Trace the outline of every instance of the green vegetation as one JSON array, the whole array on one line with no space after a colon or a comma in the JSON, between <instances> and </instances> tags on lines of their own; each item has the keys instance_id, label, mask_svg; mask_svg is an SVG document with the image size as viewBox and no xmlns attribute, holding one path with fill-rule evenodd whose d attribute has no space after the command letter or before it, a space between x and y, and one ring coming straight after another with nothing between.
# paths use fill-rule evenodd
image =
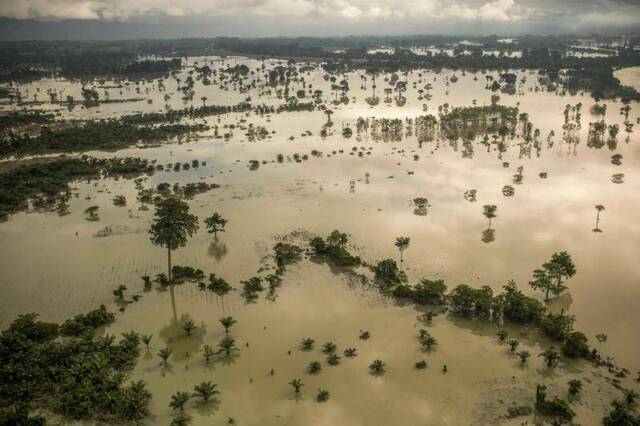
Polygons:
<instances>
[{"instance_id":1,"label":"green vegetation","mask_svg":"<svg viewBox=\"0 0 640 426\"><path fill-rule=\"evenodd\" d=\"M9 215L28 208L29 200L36 209L54 209L71 198L71 192L70 183L77 180L97 179L103 176L133 176L145 173L150 173L154 170L148 161L134 158L96 159L84 156L80 158L62 158L41 162L23 164L0 173L0 219L6 219Z\"/></svg>"},{"instance_id":2,"label":"green vegetation","mask_svg":"<svg viewBox=\"0 0 640 426\"><path fill-rule=\"evenodd\" d=\"M215 238L217 238L217 232L225 232L225 227L228 221L228 220L224 218L219 213L215 212L212 215L204 220L206 227L208 233L213 233Z\"/></svg>"},{"instance_id":3,"label":"green vegetation","mask_svg":"<svg viewBox=\"0 0 640 426\"><path fill-rule=\"evenodd\" d=\"M543 264L542 268L534 270L533 279L529 285L534 289L539 289L545 291L545 300L548 301L550 292L556 296L560 295L567 288L564 284L563 279L565 280L574 276L576 272L575 266L571 257L566 251L553 254L551 260Z\"/></svg>"},{"instance_id":4,"label":"green vegetation","mask_svg":"<svg viewBox=\"0 0 640 426\"><path fill-rule=\"evenodd\" d=\"M566 401L556 397L552 400L547 400L547 396L546 394L547 386L538 384L536 390L536 402L535 407L540 413L546 416L553 417L558 422L564 423L572 420L575 414Z\"/></svg>"},{"instance_id":5,"label":"green vegetation","mask_svg":"<svg viewBox=\"0 0 640 426\"><path fill-rule=\"evenodd\" d=\"M168 258L168 281L172 282L171 252L177 248L185 246L188 238L192 236L198 230L198 219L196 216L189 214L189 206L184 202L175 198L168 198L159 202L156 206L155 214L149 232L152 244L167 248Z\"/></svg>"},{"instance_id":6,"label":"green vegetation","mask_svg":"<svg viewBox=\"0 0 640 426\"><path fill-rule=\"evenodd\" d=\"M156 126L138 126L125 120L108 119L110 120L90 121L82 125L74 125L57 128L42 127L40 134L34 137L26 134L19 135L11 133L6 136L0 145L0 157L69 152L75 152L91 150L113 150L128 147L140 142L153 142L162 141L189 133L207 130L205 125L168 124Z\"/></svg>"},{"instance_id":7,"label":"green vegetation","mask_svg":"<svg viewBox=\"0 0 640 426\"><path fill-rule=\"evenodd\" d=\"M371 374L376 375L381 375L385 372L386 368L386 367L385 363L381 360L379 359L375 359L369 366L369 370Z\"/></svg>"},{"instance_id":8,"label":"green vegetation","mask_svg":"<svg viewBox=\"0 0 640 426\"><path fill-rule=\"evenodd\" d=\"M151 396L143 382L133 382L126 386L126 373L135 365L139 352L139 336L134 333L125 333L119 342L112 336L97 337L94 331L114 318L102 308L83 315L79 315L61 325L38 321L36 313L19 316L0 336L0 419L4 420L9 412L14 420L3 424L44 424L40 423L24 423L31 409L46 408L55 413L78 420L90 420L102 422L140 422L149 415L149 403ZM58 332L71 337L58 340Z\"/></svg>"},{"instance_id":9,"label":"green vegetation","mask_svg":"<svg viewBox=\"0 0 640 426\"><path fill-rule=\"evenodd\" d=\"M348 242L347 234L334 230L326 239L326 240L319 237L315 237L310 241L310 245L318 256L325 256L330 259L331 262L337 266L346 267L351 267L360 265L361 261L359 257L353 256L345 249Z\"/></svg>"},{"instance_id":10,"label":"green vegetation","mask_svg":"<svg viewBox=\"0 0 640 426\"><path fill-rule=\"evenodd\" d=\"M425 278L412 287L408 285L401 284L394 288L393 295L398 298L405 299L409 299L417 304L424 305L428 304L433 305L441 305L445 303L445 295L447 288L443 280L437 280L433 281Z\"/></svg>"}]
</instances>

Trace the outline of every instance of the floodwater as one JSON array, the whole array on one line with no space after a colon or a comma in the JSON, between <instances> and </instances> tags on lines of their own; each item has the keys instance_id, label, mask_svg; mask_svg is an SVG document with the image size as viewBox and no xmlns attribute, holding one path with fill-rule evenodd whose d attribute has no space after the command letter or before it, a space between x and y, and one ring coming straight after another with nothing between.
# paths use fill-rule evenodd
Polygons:
<instances>
[{"instance_id":1,"label":"floodwater","mask_svg":"<svg viewBox=\"0 0 640 426\"><path fill-rule=\"evenodd\" d=\"M334 112L328 137L319 136L326 117L322 111L260 115L231 114L206 119L229 138L215 138L213 129L197 139L145 149L131 148L112 153L89 153L100 156L138 156L164 163L207 162L195 169L157 172L141 183L147 189L163 182L183 184L202 181L222 185L189 201L193 213L202 219L216 210L230 221L217 241L203 229L173 256L174 264L193 266L225 278L234 288L270 263L271 247L284 236L326 235L336 228L350 234L349 250L370 262L399 255L393 244L397 236L411 236L411 244L404 254L404 266L411 283L423 278L442 278L450 288L462 283L499 289L512 278L528 295L531 273L557 251L566 250L573 256L578 272L568 283L569 291L552 306L576 316L576 325L601 351L632 371L640 370L640 268L636 265L640 249L640 198L637 194L640 164L637 130L626 133L620 103L607 102L606 123L621 126L617 139L599 148L586 142L589 123L600 119L589 112L594 102L587 94L568 95L540 90L535 72L519 72L516 94L500 94L500 104L518 106L540 132L540 151L524 149L521 139L509 140L506 152L498 153L495 144L432 141L419 145L414 134L389 143L371 134L356 134L357 117L402 118L437 112L447 102L451 107L489 104L492 92L486 89L485 75L456 72L457 82L449 82L452 71L425 71L409 73L405 106L384 102L384 75L376 79L379 103L371 108L364 100L372 94L371 79L363 82L358 73L348 74L350 103L329 106ZM606 372L580 362L564 362L550 373L536 355L551 344L532 329L508 329L533 356L524 368L495 337L498 326L439 314L429 326L421 323L415 306L403 306L348 275L307 259L289 267L275 297L247 304L237 291L223 298L187 283L168 291L143 292L141 277L166 271L166 251L151 245L147 232L153 211L138 210L134 181L106 179L94 183L76 182L69 214L21 212L0 224L1 274L0 323L5 326L20 313L36 311L45 319L59 321L103 303L113 306L112 290L124 283L128 296L142 294L141 300L128 305L107 333L131 330L154 335L151 353L142 356L132 376L147 381L153 395L151 424L170 422L169 397L178 390L189 391L203 379L217 383L222 393L217 404L202 406L191 401L186 410L195 424L223 424L232 416L240 425L321 424L519 424L532 416L506 420L507 407L534 404L536 383L547 383L550 395L566 396L566 381L579 376L585 383L582 399L572 404L581 424L597 424L621 392L610 385ZM62 117L79 119L116 116L132 112L186 107L174 79L164 82L171 99L166 101L154 82L110 90L110 99L143 98L136 102L102 104L96 108L66 108L45 103L33 108L58 109ZM281 104L275 90L251 89L250 93L196 81L194 105L205 95L207 104L235 104L250 96L253 103ZM202 360L202 344L215 345L225 332L216 320L228 314L239 320L231 331L241 350L231 359ZM564 105L583 103L579 143L563 141ZM80 84L66 81L42 81L20 89L44 101L47 88L63 89L79 100ZM348 345L359 349L356 359L342 358L339 366L328 366L319 346L329 339L337 344L339 355ZM481 241L488 222L482 215L483 204L498 205L494 242ZM439 341L433 353L422 353L415 336L423 326ZM190 58L189 63L215 60L215 67L245 63L254 71L261 61L231 58ZM321 88L329 101L335 97L320 71L305 75L307 87ZM250 141L243 129L251 123L273 132L265 139ZM164 345L175 349L168 369L163 369L156 354ZM371 376L366 367L376 358L388 365L384 376ZM428 214L415 216L411 199L428 197ZM317 340L314 351L301 352L297 343L306 336ZM179 326L189 317L200 327L188 338ZM297 376L306 384L297 399L287 383ZM85 221L85 208L100 205L98 222ZM311 376L304 369L314 359L323 363L321 374ZM432 83L431 99L418 99L417 88ZM314 402L318 387L331 392L327 403ZM112 198L120 194L127 196L127 207L114 207ZM598 232L594 232L597 204L604 205ZM634 102L627 121L636 124L640 111ZM113 236L95 237L106 225L118 230ZM360 328L372 332L369 341L358 340ZM248 169L249 160L264 161L256 171ZM427 370L415 370L414 363L424 358ZM351 138L342 137L342 126L354 129ZM502 195L505 184L514 187L514 196ZM467 190L476 190L476 202L464 198ZM290 84L292 95L303 86L301 81ZM611 162L613 154L623 155L619 166ZM598 343L594 335L606 333L607 342ZM294 154L309 155L307 160L293 161ZM276 62L265 61L267 71Z\"/></svg>"}]
</instances>

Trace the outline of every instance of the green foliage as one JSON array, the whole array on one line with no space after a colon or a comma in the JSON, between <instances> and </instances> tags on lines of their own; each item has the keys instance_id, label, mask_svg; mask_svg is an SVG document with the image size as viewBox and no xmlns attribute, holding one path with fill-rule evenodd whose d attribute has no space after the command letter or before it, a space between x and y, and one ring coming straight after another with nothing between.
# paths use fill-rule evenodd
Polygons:
<instances>
[{"instance_id":1,"label":"green foliage","mask_svg":"<svg viewBox=\"0 0 640 426\"><path fill-rule=\"evenodd\" d=\"M394 289L393 294L395 297L409 299L415 303L423 305L425 304L440 305L445 303L445 293L447 288L443 280L433 280L423 279L412 288L407 285L399 285Z\"/></svg>"},{"instance_id":2,"label":"green foliage","mask_svg":"<svg viewBox=\"0 0 640 426\"><path fill-rule=\"evenodd\" d=\"M221 393L217 389L217 385L212 383L209 381L204 382L204 381L194 387L194 392L192 396L200 398L203 402L207 402L213 397Z\"/></svg>"},{"instance_id":3,"label":"green foliage","mask_svg":"<svg viewBox=\"0 0 640 426\"><path fill-rule=\"evenodd\" d=\"M187 392L178 391L173 395L171 396L171 400L168 406L174 410L184 411L185 404L187 404L191 397Z\"/></svg>"},{"instance_id":4,"label":"green foliage","mask_svg":"<svg viewBox=\"0 0 640 426\"><path fill-rule=\"evenodd\" d=\"M384 362L382 360L376 359L369 366L369 370L371 374L378 375L383 374L385 371L386 366Z\"/></svg>"},{"instance_id":5,"label":"green foliage","mask_svg":"<svg viewBox=\"0 0 640 426\"><path fill-rule=\"evenodd\" d=\"M553 253L551 260L543 264L542 268L534 270L533 279L530 283L531 287L536 290L541 290L545 291L545 300L549 300L549 292L556 296L560 295L567 287L563 283L563 278L565 280L574 276L576 272L575 266L571 257L566 251Z\"/></svg>"},{"instance_id":6,"label":"green foliage","mask_svg":"<svg viewBox=\"0 0 640 426\"><path fill-rule=\"evenodd\" d=\"M278 242L273 249L277 267L279 272L284 272L285 267L289 264L294 263L300 260L302 255L302 249L296 245L280 242Z\"/></svg>"},{"instance_id":7,"label":"green foliage","mask_svg":"<svg viewBox=\"0 0 640 426\"><path fill-rule=\"evenodd\" d=\"M546 336L553 340L562 341L571 333L575 319L572 315L566 315L562 312L558 314L548 313L540 319L540 325L541 329Z\"/></svg>"},{"instance_id":8,"label":"green foliage","mask_svg":"<svg viewBox=\"0 0 640 426\"><path fill-rule=\"evenodd\" d=\"M458 314L469 317L474 316L490 316L493 297L493 292L491 288L487 286L475 289L465 284L461 284L452 290L449 294L449 299L452 310Z\"/></svg>"},{"instance_id":9,"label":"green foliage","mask_svg":"<svg viewBox=\"0 0 640 426\"><path fill-rule=\"evenodd\" d=\"M307 351L313 349L314 343L315 345L315 340L311 338L303 338L301 342L301 349Z\"/></svg>"},{"instance_id":10,"label":"green foliage","mask_svg":"<svg viewBox=\"0 0 640 426\"><path fill-rule=\"evenodd\" d=\"M392 259L386 259L379 262L378 263L375 268L375 272L376 278L380 280L383 286L389 286L399 284L403 281L403 276L400 272L398 268L397 263Z\"/></svg>"},{"instance_id":11,"label":"green foliage","mask_svg":"<svg viewBox=\"0 0 640 426\"><path fill-rule=\"evenodd\" d=\"M304 385L300 379L298 378L293 378L289 383L294 389L295 394L300 393L301 389Z\"/></svg>"},{"instance_id":12,"label":"green foliage","mask_svg":"<svg viewBox=\"0 0 640 426\"><path fill-rule=\"evenodd\" d=\"M223 278L219 277L212 273L209 277L209 283L207 286L208 289L219 295L224 295L228 293L232 289L230 285Z\"/></svg>"},{"instance_id":13,"label":"green foliage","mask_svg":"<svg viewBox=\"0 0 640 426\"><path fill-rule=\"evenodd\" d=\"M325 402L329 400L330 396L330 395L329 391L322 389L318 389L318 393L316 397L317 402Z\"/></svg>"},{"instance_id":14,"label":"green foliage","mask_svg":"<svg viewBox=\"0 0 640 426\"><path fill-rule=\"evenodd\" d=\"M228 317L224 317L219 320L220 324L224 327L225 331L225 334L229 335L228 334L230 328L237 323L237 320L230 316L226 316Z\"/></svg>"},{"instance_id":15,"label":"green foliage","mask_svg":"<svg viewBox=\"0 0 640 426\"><path fill-rule=\"evenodd\" d=\"M360 258L352 256L346 249L346 245L348 241L347 235L336 230L335 230L327 237L326 241L319 237L315 237L310 241L310 245L317 255L326 256L337 266L348 267L358 266L361 262Z\"/></svg>"},{"instance_id":16,"label":"green foliage","mask_svg":"<svg viewBox=\"0 0 640 426\"><path fill-rule=\"evenodd\" d=\"M344 350L344 355L349 358L353 358L357 356L357 349L352 347L350 347Z\"/></svg>"},{"instance_id":17,"label":"green foliage","mask_svg":"<svg viewBox=\"0 0 640 426\"><path fill-rule=\"evenodd\" d=\"M504 292L495 298L492 305L494 317L502 316L506 320L519 324L538 323L545 311L544 305L537 300L524 295L516 286L514 282L511 282L503 287Z\"/></svg>"},{"instance_id":18,"label":"green foliage","mask_svg":"<svg viewBox=\"0 0 640 426\"><path fill-rule=\"evenodd\" d=\"M312 361L307 368L308 372L311 374L316 374L320 372L322 368L320 362L316 361Z\"/></svg>"},{"instance_id":19,"label":"green foliage","mask_svg":"<svg viewBox=\"0 0 640 426\"><path fill-rule=\"evenodd\" d=\"M580 392L582 388L582 382L578 379L573 379L568 382L569 387L569 391L568 389L570 395L578 395Z\"/></svg>"},{"instance_id":20,"label":"green foliage","mask_svg":"<svg viewBox=\"0 0 640 426\"><path fill-rule=\"evenodd\" d=\"M640 417L635 416L634 414L627 405L618 401L613 401L613 408L608 415L603 418L603 426L640 426Z\"/></svg>"},{"instance_id":21,"label":"green foliage","mask_svg":"<svg viewBox=\"0 0 640 426\"><path fill-rule=\"evenodd\" d=\"M571 409L569 405L565 400L554 397L554 399L550 401L546 399L546 386L538 384L536 391L536 409L542 414L548 416L553 417L559 421L565 422L569 422L575 417L575 413Z\"/></svg>"},{"instance_id":22,"label":"green foliage","mask_svg":"<svg viewBox=\"0 0 640 426\"><path fill-rule=\"evenodd\" d=\"M91 311L86 314L77 314L74 318L66 320L60 327L60 334L67 336L81 336L87 334L93 334L94 331L100 327L106 326L115 320L115 315L107 311L105 306L101 305L99 308Z\"/></svg>"},{"instance_id":23,"label":"green foliage","mask_svg":"<svg viewBox=\"0 0 640 426\"><path fill-rule=\"evenodd\" d=\"M565 340L562 348L563 354L571 358L587 358L590 354L590 350L587 337L582 333L577 331L569 333Z\"/></svg>"},{"instance_id":24,"label":"green foliage","mask_svg":"<svg viewBox=\"0 0 640 426\"><path fill-rule=\"evenodd\" d=\"M331 354L335 352L337 348L337 345L334 343L330 341L323 344L323 353L327 354Z\"/></svg>"},{"instance_id":25,"label":"green foliage","mask_svg":"<svg viewBox=\"0 0 640 426\"><path fill-rule=\"evenodd\" d=\"M71 195L70 183L77 180L87 179L96 179L103 175L118 176L124 175L128 176L152 171L150 164L145 160L134 158L119 158L99 160L84 156L80 158L64 158L20 165L0 173L0 219L4 218L13 213L27 208L31 199L38 206L50 209L55 208L56 204L69 199Z\"/></svg>"},{"instance_id":26,"label":"green foliage","mask_svg":"<svg viewBox=\"0 0 640 426\"><path fill-rule=\"evenodd\" d=\"M525 364L530 356L530 354L528 351L524 350L522 351L516 353L516 354L519 358L521 362L521 364Z\"/></svg>"},{"instance_id":27,"label":"green foliage","mask_svg":"<svg viewBox=\"0 0 640 426\"><path fill-rule=\"evenodd\" d=\"M419 370L422 370L427 368L427 362L423 360L422 360L415 363L415 368Z\"/></svg>"},{"instance_id":28,"label":"green foliage","mask_svg":"<svg viewBox=\"0 0 640 426\"><path fill-rule=\"evenodd\" d=\"M156 204L156 209L149 233L153 244L173 250L185 246L188 238L192 236L198 230L198 218L190 214L188 204L175 198L167 198Z\"/></svg>"},{"instance_id":29,"label":"green foliage","mask_svg":"<svg viewBox=\"0 0 640 426\"><path fill-rule=\"evenodd\" d=\"M182 266L176 265L172 267L171 271L172 273L172 278L174 282L191 281L200 281L204 279L205 275L203 271L199 269L194 268L190 266Z\"/></svg>"},{"instance_id":30,"label":"green foliage","mask_svg":"<svg viewBox=\"0 0 640 426\"><path fill-rule=\"evenodd\" d=\"M45 407L55 413L76 419L99 420L109 422L138 421L149 415L148 404L151 396L141 381L125 386L126 374L134 365L139 354L139 336L134 333L126 333L118 343L113 336L96 337L91 331L104 323L105 318L111 318L102 307L86 315L80 315L66 322L67 326L59 327L62 333L72 337L65 339L55 339L58 327L54 324L36 321L36 314L22 315L0 335L0 419L14 419L2 424L43 424L38 416L28 419L28 411L33 408Z\"/></svg>"},{"instance_id":31,"label":"green foliage","mask_svg":"<svg viewBox=\"0 0 640 426\"><path fill-rule=\"evenodd\" d=\"M214 234L214 236L217 236L217 232L224 232L226 224L227 224L228 220L218 213L214 212L211 216L205 219L204 222L206 226L207 231Z\"/></svg>"}]
</instances>

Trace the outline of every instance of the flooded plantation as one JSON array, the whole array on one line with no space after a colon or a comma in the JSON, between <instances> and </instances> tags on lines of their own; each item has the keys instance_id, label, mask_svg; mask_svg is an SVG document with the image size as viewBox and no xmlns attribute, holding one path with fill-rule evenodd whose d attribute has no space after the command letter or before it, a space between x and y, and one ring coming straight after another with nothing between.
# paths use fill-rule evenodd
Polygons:
<instances>
[{"instance_id":1,"label":"flooded plantation","mask_svg":"<svg viewBox=\"0 0 640 426\"><path fill-rule=\"evenodd\" d=\"M59 323L103 305L116 317L91 326L100 338L134 331L142 336L129 366L127 382L143 380L150 395L147 417L125 419L151 424L333 425L408 424L539 424L552 421L600 424L615 400L634 399L640 362L639 196L640 152L638 103L602 96L594 100L589 90L572 88L538 70L479 71L416 69L397 71L330 68L327 63L242 57L201 56L177 59L180 66L161 78L80 81L58 77L3 85L14 95L0 106L0 112L39 115L3 132L0 281L0 324L6 330L19 315L36 311L39 320ZM166 239L161 208L181 210L184 220L197 219L179 239ZM83 418L82 413L61 411L55 398L37 409L55 422ZM637 68L616 71L625 86L640 86ZM89 420L116 422L113 412ZM227 327L219 321L227 316L236 320Z\"/></svg>"}]
</instances>

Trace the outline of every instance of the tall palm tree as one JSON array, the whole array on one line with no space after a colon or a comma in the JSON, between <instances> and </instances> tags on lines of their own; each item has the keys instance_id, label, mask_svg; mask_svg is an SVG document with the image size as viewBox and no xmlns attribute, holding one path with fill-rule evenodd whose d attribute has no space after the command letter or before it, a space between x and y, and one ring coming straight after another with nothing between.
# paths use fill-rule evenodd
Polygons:
<instances>
[{"instance_id":1,"label":"tall palm tree","mask_svg":"<svg viewBox=\"0 0 640 426\"><path fill-rule=\"evenodd\" d=\"M496 210L497 212L497 206L495 205L484 205L483 208L483 214L488 220L489 218L489 228L491 228L491 223L493 218L497 217Z\"/></svg>"},{"instance_id":2,"label":"tall palm tree","mask_svg":"<svg viewBox=\"0 0 640 426\"><path fill-rule=\"evenodd\" d=\"M212 383L209 381L203 382L195 386L193 396L198 397L204 402L206 402L214 396L221 393L216 389L217 385Z\"/></svg>"},{"instance_id":3,"label":"tall palm tree","mask_svg":"<svg viewBox=\"0 0 640 426\"><path fill-rule=\"evenodd\" d=\"M229 316L228 317L224 317L219 320L220 324L221 323L225 330L225 334L227 335L229 334L229 330L233 325L237 323L237 322L233 317Z\"/></svg>"},{"instance_id":4,"label":"tall palm tree","mask_svg":"<svg viewBox=\"0 0 640 426\"><path fill-rule=\"evenodd\" d=\"M158 356L162 359L163 366L166 367L168 363L168 360L171 355L173 351L172 349L165 347L158 352Z\"/></svg>"},{"instance_id":5,"label":"tall palm tree","mask_svg":"<svg viewBox=\"0 0 640 426\"><path fill-rule=\"evenodd\" d=\"M408 247L410 243L410 238L408 237L397 237L396 240L395 245L398 249L400 253L400 264L402 268L403 260L403 253Z\"/></svg>"},{"instance_id":6,"label":"tall palm tree","mask_svg":"<svg viewBox=\"0 0 640 426\"><path fill-rule=\"evenodd\" d=\"M174 410L184 411L184 408L190 399L190 395L186 392L179 391L172 395L171 400L169 406Z\"/></svg>"},{"instance_id":7,"label":"tall palm tree","mask_svg":"<svg viewBox=\"0 0 640 426\"><path fill-rule=\"evenodd\" d=\"M601 211L604 211L605 209L606 208L602 205L596 205L595 208L597 211L596 223L595 227L593 231L596 232L601 232L601 230L599 228L599 219Z\"/></svg>"}]
</instances>

